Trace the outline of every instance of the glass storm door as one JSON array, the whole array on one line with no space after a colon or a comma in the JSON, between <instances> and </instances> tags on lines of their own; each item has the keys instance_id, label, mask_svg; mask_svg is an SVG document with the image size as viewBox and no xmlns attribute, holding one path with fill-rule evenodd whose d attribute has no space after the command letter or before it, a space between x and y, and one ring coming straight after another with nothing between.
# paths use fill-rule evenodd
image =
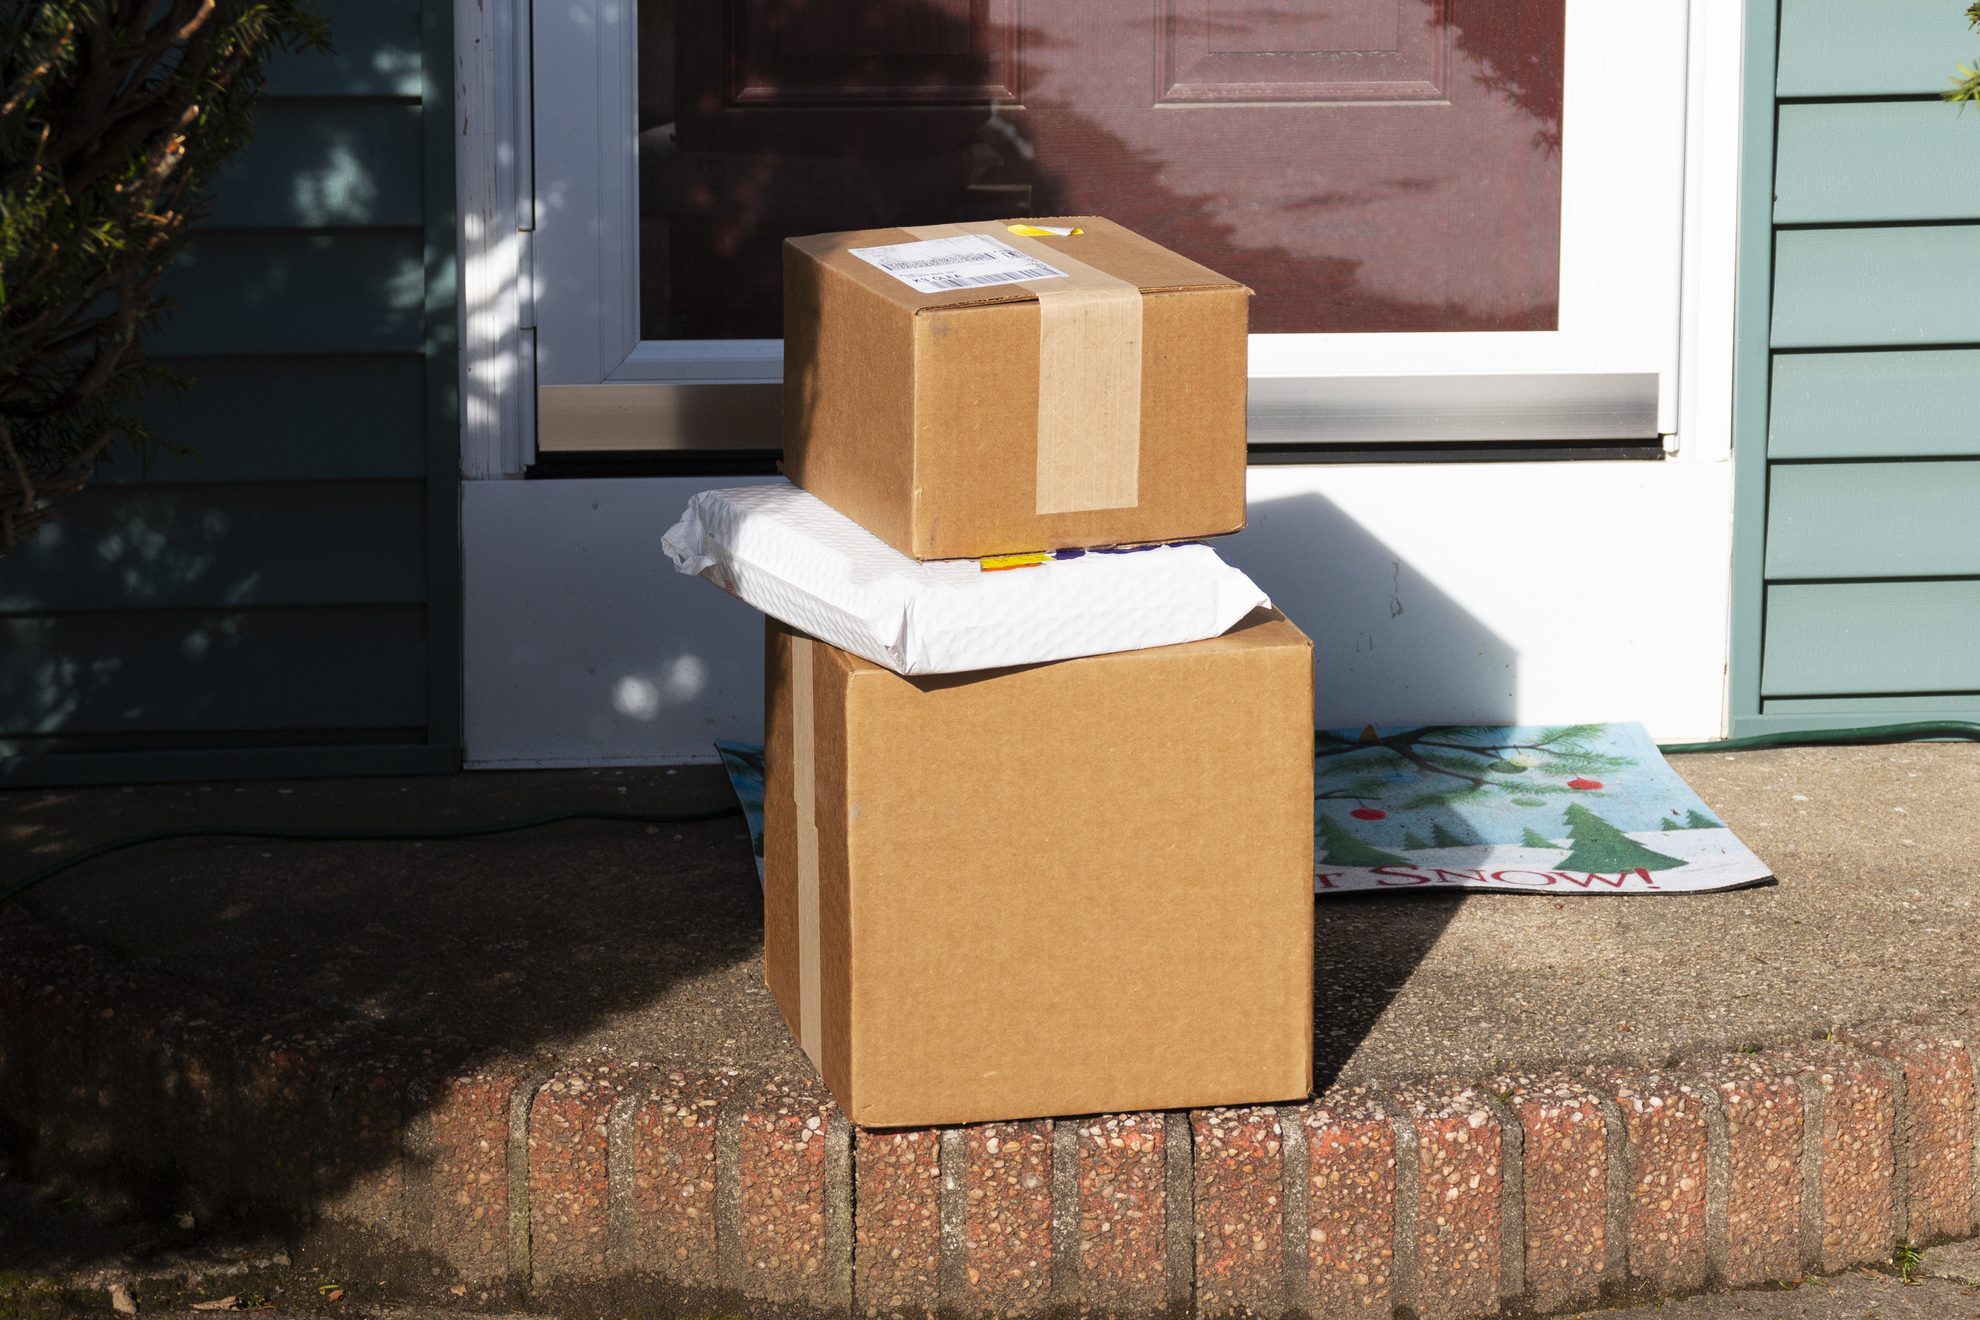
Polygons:
<instances>
[{"instance_id":1,"label":"glass storm door","mask_svg":"<svg viewBox=\"0 0 1980 1320\"><path fill-rule=\"evenodd\" d=\"M1153 6L1115 0L640 0L638 69L639 331L641 340L775 339L780 333L780 240L792 234L1012 216L1102 213L1254 287L1253 331L1261 333L1556 330L1560 305L1564 0L1160 0Z\"/></svg>"}]
</instances>

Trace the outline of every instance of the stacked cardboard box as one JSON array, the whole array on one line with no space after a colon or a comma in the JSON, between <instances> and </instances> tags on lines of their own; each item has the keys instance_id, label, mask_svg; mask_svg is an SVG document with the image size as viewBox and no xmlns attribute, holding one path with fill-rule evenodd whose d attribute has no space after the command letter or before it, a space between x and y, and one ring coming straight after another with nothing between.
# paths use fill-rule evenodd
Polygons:
<instances>
[{"instance_id":1,"label":"stacked cardboard box","mask_svg":"<svg viewBox=\"0 0 1980 1320\"><path fill-rule=\"evenodd\" d=\"M1198 642L977 673L906 677L771 622L767 639L766 980L793 1030L854 1122L890 1126L1287 1100L1310 1087L1312 1014L1311 643L1281 615L1262 609L1224 635ZM786 470L791 479L914 559L965 558L1179 540L1233 531L1243 525L1246 288L1105 220L1080 217L826 235L786 245Z\"/></svg>"},{"instance_id":2,"label":"stacked cardboard box","mask_svg":"<svg viewBox=\"0 0 1980 1320\"><path fill-rule=\"evenodd\" d=\"M785 471L793 480L914 559L968 558L1051 549L1179 540L1236 531L1244 524L1246 329L1250 290L1109 221L1081 216L1052 225L1080 233L1026 238L1000 222L823 235L789 241L785 250Z\"/></svg>"}]
</instances>

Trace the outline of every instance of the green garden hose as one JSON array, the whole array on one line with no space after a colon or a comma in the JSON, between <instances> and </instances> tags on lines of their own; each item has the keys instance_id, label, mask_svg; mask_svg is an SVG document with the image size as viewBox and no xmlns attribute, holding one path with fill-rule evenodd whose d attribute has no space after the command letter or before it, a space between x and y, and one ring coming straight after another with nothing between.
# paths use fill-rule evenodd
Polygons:
<instances>
[{"instance_id":1,"label":"green garden hose","mask_svg":"<svg viewBox=\"0 0 1980 1320\"><path fill-rule=\"evenodd\" d=\"M1939 739L1980 740L1980 723L1964 721L1929 721L1766 734L1703 742L1659 744L1659 750L1666 754L1726 752L1798 746L1835 745L1864 745Z\"/></svg>"},{"instance_id":2,"label":"green garden hose","mask_svg":"<svg viewBox=\"0 0 1980 1320\"><path fill-rule=\"evenodd\" d=\"M176 839L216 837L322 842L435 841L483 837L577 820L591 820L649 825L677 824L718 819L740 813L736 806L684 813L655 814L602 810L582 810L468 826L344 831L222 826L157 830L125 837L82 850L0 888L0 905L5 905L47 880L94 859L129 848ZM1938 739L1980 740L1980 722L1931 721L1766 734L1704 742L1660 744L1659 750L1666 754L1726 752L1815 745L1863 745Z\"/></svg>"},{"instance_id":3,"label":"green garden hose","mask_svg":"<svg viewBox=\"0 0 1980 1320\"><path fill-rule=\"evenodd\" d=\"M484 837L577 820L589 820L652 825L679 824L717 819L740 814L740 808L734 805L694 812L659 814L606 810L580 810L468 826L388 829L334 830L293 828L212 826L165 829L136 834L82 850L0 888L0 907L17 898L43 882L84 863L131 847L177 839L217 837L322 842L434 841Z\"/></svg>"}]
</instances>

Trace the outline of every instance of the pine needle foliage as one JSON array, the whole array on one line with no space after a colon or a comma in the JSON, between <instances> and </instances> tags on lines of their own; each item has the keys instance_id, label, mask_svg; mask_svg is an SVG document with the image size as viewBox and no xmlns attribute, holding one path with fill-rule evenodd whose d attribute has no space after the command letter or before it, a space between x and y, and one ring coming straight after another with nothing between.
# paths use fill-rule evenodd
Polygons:
<instances>
[{"instance_id":1,"label":"pine needle foliage","mask_svg":"<svg viewBox=\"0 0 1980 1320\"><path fill-rule=\"evenodd\" d=\"M1945 99L1957 103L1969 103L1980 104L1980 59L1972 65L1959 65L1954 76L1954 86L1944 93ZM1980 31L1980 3L1975 3L1966 11L1970 26L1976 31Z\"/></svg>"},{"instance_id":2,"label":"pine needle foliage","mask_svg":"<svg viewBox=\"0 0 1980 1320\"><path fill-rule=\"evenodd\" d=\"M141 337L162 315L159 282L201 209L215 171L247 141L267 57L276 50L323 46L328 32L303 0L0 0L0 555L54 517L61 503L86 484L112 444L124 440L147 454L156 443L133 413L140 394L165 376L144 362Z\"/></svg>"}]
</instances>

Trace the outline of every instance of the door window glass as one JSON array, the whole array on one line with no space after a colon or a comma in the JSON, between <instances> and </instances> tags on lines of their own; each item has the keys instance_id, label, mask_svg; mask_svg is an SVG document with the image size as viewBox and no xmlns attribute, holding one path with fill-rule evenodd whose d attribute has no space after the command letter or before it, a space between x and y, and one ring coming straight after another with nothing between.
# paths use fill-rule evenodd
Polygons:
<instances>
[{"instance_id":1,"label":"door window glass","mask_svg":"<svg viewBox=\"0 0 1980 1320\"><path fill-rule=\"evenodd\" d=\"M781 334L780 240L794 234L1020 216L1102 213L1253 287L1255 332L1553 331L1559 305L1564 0L1161 0L1151 7L1082 0L638 0L639 329L643 339L774 339Z\"/></svg>"}]
</instances>

